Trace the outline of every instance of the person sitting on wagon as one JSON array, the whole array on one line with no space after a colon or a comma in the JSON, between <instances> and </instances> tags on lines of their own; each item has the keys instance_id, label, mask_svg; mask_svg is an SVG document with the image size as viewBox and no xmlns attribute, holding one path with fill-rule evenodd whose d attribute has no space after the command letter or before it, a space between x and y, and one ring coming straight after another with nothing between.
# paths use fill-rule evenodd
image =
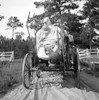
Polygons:
<instances>
[{"instance_id":1,"label":"person sitting on wagon","mask_svg":"<svg viewBox=\"0 0 99 100\"><path fill-rule=\"evenodd\" d=\"M38 58L45 59L43 60L48 60L50 63L55 64L59 62L61 58L61 54L60 50L61 52L60 48L62 44L62 40L63 34L62 36L61 29L59 27L52 25L50 20L49 17L47 17L43 19L43 25L41 29L36 33L36 46L37 54Z\"/></svg>"}]
</instances>

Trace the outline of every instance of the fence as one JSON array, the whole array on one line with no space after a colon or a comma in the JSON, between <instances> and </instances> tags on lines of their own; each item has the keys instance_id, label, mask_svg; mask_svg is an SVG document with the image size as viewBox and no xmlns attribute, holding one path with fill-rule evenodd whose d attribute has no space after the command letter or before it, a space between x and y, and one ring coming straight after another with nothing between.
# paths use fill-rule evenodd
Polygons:
<instances>
[{"instance_id":1,"label":"fence","mask_svg":"<svg viewBox=\"0 0 99 100\"><path fill-rule=\"evenodd\" d=\"M14 60L14 51L10 52L0 52L0 61L10 61Z\"/></svg>"},{"instance_id":2,"label":"fence","mask_svg":"<svg viewBox=\"0 0 99 100\"><path fill-rule=\"evenodd\" d=\"M78 63L78 68L80 71L83 70L88 70L86 71L90 70L94 76L97 76L97 73L95 72L99 71L99 49L98 48L96 49L77 49L78 54L77 52L78 56L78 60L79 58ZM81 63L82 64L85 66L88 66L86 67L81 67ZM87 58L87 59L86 60L86 58Z\"/></svg>"},{"instance_id":3,"label":"fence","mask_svg":"<svg viewBox=\"0 0 99 100\"><path fill-rule=\"evenodd\" d=\"M80 60L81 59L91 57L99 58L99 49L98 48L96 49L77 49L78 55Z\"/></svg>"}]
</instances>

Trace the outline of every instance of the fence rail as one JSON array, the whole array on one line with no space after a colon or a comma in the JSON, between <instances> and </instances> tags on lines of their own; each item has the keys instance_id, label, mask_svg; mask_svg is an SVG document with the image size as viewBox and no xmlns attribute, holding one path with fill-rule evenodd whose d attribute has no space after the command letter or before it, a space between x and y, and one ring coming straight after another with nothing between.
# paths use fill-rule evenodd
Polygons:
<instances>
[{"instance_id":1,"label":"fence rail","mask_svg":"<svg viewBox=\"0 0 99 100\"><path fill-rule=\"evenodd\" d=\"M87 69L88 70L91 69L92 72L94 76L95 75L96 76L96 70L99 69L99 60L98 59L99 59L99 49L97 48L97 49L77 49L77 54L78 54L78 68L79 70L84 70L84 69ZM87 65L87 67L83 68L81 67L81 63L83 63L85 67ZM92 60L88 60L88 59L92 59ZM88 69L88 68L90 68ZM87 59L86 59L87 58ZM84 59L84 60L83 59Z\"/></svg>"},{"instance_id":2,"label":"fence rail","mask_svg":"<svg viewBox=\"0 0 99 100\"><path fill-rule=\"evenodd\" d=\"M98 48L96 49L77 49L78 55L80 60L81 59L90 57L94 57L99 58L99 49Z\"/></svg>"},{"instance_id":3,"label":"fence rail","mask_svg":"<svg viewBox=\"0 0 99 100\"><path fill-rule=\"evenodd\" d=\"M10 52L0 52L0 61L10 61L14 60L14 51Z\"/></svg>"}]
</instances>

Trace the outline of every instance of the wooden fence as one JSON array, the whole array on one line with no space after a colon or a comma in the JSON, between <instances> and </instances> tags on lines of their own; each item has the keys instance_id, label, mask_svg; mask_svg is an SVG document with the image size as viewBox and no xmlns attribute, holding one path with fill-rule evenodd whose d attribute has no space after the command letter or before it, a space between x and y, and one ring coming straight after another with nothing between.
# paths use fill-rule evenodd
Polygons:
<instances>
[{"instance_id":1,"label":"wooden fence","mask_svg":"<svg viewBox=\"0 0 99 100\"><path fill-rule=\"evenodd\" d=\"M93 71L93 75L97 76L95 75L96 74L96 69L99 69L99 60L98 59L99 59L99 49L97 48L97 49L77 49L78 58L79 60L78 60L78 68L79 70L83 70L85 68L81 69L81 62L82 62L87 65L87 69L88 69L88 67ZM90 59L90 58L94 60L87 60ZM85 58L85 59L84 58ZM87 59L86 58L87 58ZM83 59L84 59L84 60ZM86 60L85 60L86 59Z\"/></svg>"},{"instance_id":2,"label":"wooden fence","mask_svg":"<svg viewBox=\"0 0 99 100\"><path fill-rule=\"evenodd\" d=\"M78 55L80 60L81 59L91 57L99 58L99 49L98 48L96 49L77 49Z\"/></svg>"},{"instance_id":3,"label":"wooden fence","mask_svg":"<svg viewBox=\"0 0 99 100\"><path fill-rule=\"evenodd\" d=\"M0 52L0 61L10 61L14 60L14 51L10 52Z\"/></svg>"}]
</instances>

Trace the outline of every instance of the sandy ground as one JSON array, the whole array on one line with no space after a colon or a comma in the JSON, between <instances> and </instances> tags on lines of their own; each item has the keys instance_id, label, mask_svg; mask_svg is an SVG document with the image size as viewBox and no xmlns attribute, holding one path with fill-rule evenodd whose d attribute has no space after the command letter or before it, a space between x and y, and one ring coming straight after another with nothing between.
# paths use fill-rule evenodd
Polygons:
<instances>
[{"instance_id":1,"label":"sandy ground","mask_svg":"<svg viewBox=\"0 0 99 100\"><path fill-rule=\"evenodd\" d=\"M43 72L42 71L41 76L39 79L35 78L32 82L31 89L27 89L22 85L19 86L12 91L7 94L2 98L0 100L99 100L99 94L96 92L95 92L91 89L87 87L87 90L86 87L83 85L81 85L81 89L76 88L76 82L74 78L74 74L68 72L64 75L60 72ZM84 75L80 76L82 77L86 76ZM91 78L90 76L89 78Z\"/></svg>"}]
</instances>

